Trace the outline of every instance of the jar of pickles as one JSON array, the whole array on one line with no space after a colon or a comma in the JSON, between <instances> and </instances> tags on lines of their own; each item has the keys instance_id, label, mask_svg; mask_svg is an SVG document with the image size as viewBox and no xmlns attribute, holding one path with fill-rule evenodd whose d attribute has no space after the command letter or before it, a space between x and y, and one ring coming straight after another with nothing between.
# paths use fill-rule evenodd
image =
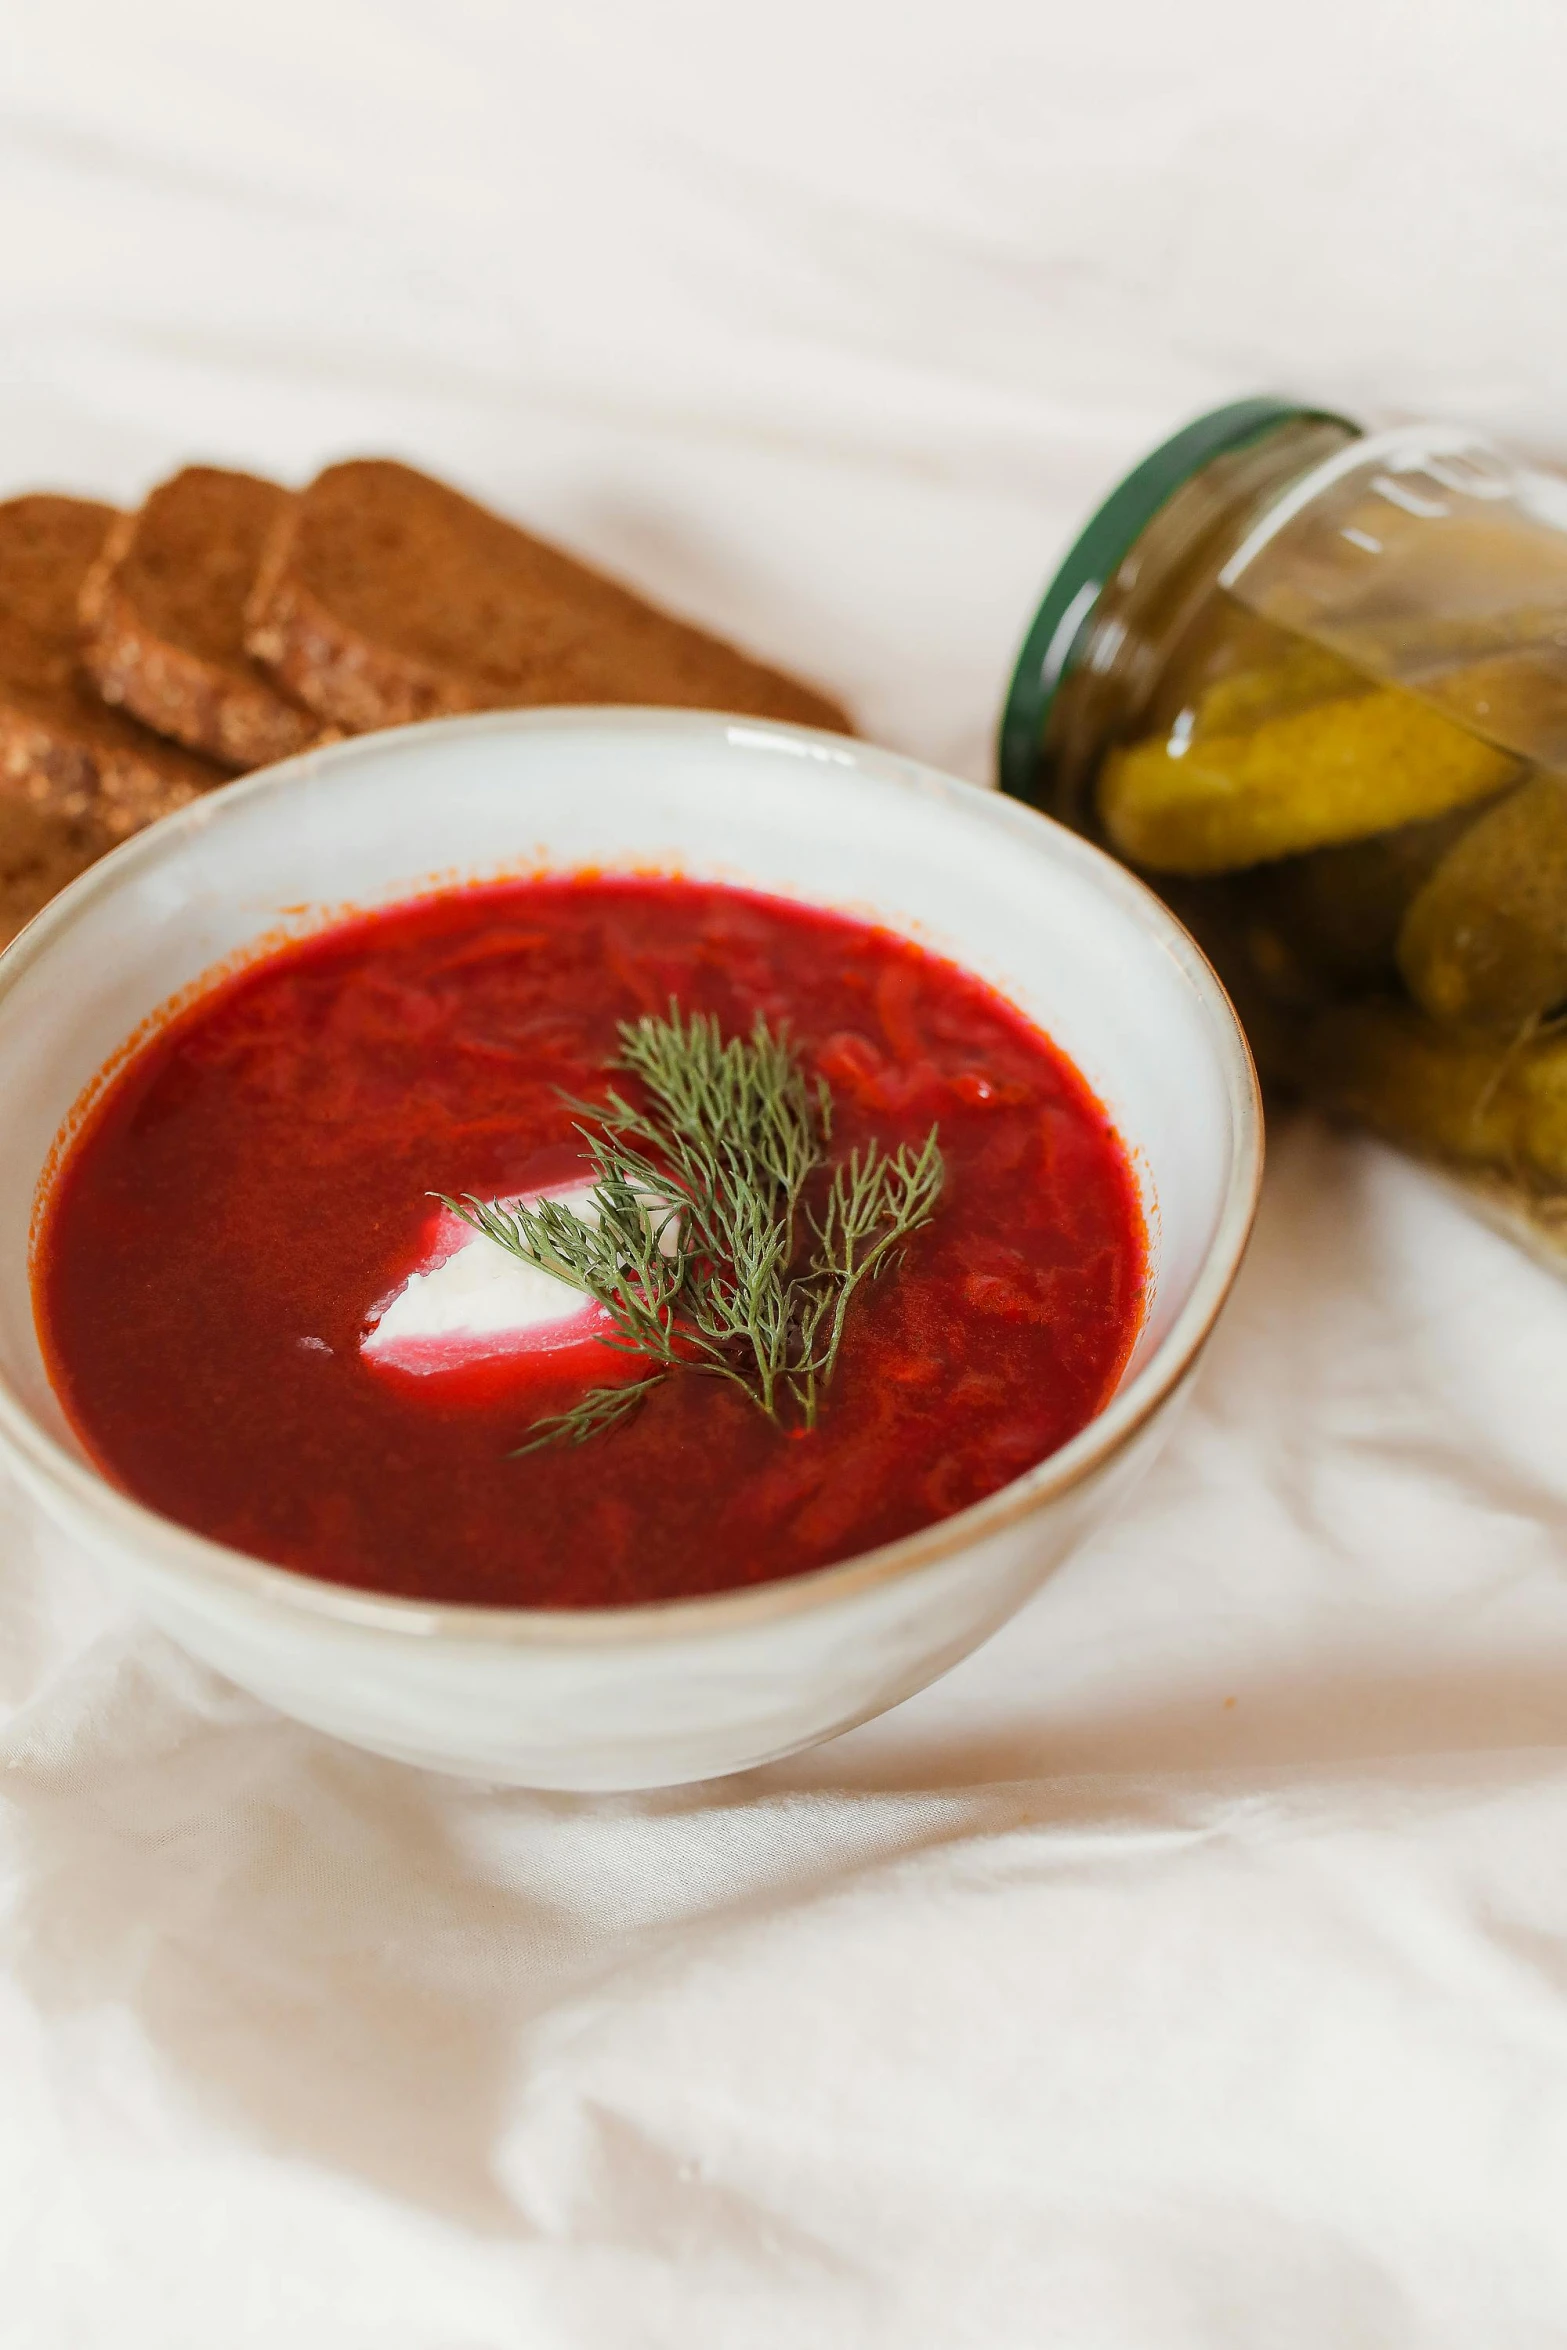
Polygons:
<instances>
[{"instance_id":1,"label":"jar of pickles","mask_svg":"<svg viewBox=\"0 0 1567 2350\"><path fill-rule=\"evenodd\" d=\"M1259 398L1205 416L1158 450L1113 492L1065 560L1030 631L1009 694L999 747L1002 788L1087 832L1141 873L1186 921L1217 964L1245 1021L1264 1077L1451 1169L1492 1216L1567 1270L1567 481L1514 461L1475 432L1426 423L1368 435L1344 417Z\"/></svg>"}]
</instances>

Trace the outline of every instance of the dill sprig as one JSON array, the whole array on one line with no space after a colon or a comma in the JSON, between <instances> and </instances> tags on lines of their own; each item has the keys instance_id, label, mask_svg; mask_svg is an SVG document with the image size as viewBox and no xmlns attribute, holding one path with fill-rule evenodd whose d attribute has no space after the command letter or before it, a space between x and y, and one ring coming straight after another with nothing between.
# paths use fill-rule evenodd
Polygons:
<instances>
[{"instance_id":1,"label":"dill sprig","mask_svg":"<svg viewBox=\"0 0 1567 2350\"><path fill-rule=\"evenodd\" d=\"M658 1371L642 1380L620 1386L595 1389L563 1413L543 1417L534 1423L528 1439L509 1453L509 1458L520 1458L558 1443L581 1444L633 1416L649 1392L660 1383L665 1373Z\"/></svg>"},{"instance_id":2,"label":"dill sprig","mask_svg":"<svg viewBox=\"0 0 1567 2350\"><path fill-rule=\"evenodd\" d=\"M536 1423L520 1453L558 1442L580 1443L628 1418L667 1371L680 1363L740 1387L776 1423L790 1405L810 1428L837 1364L850 1302L863 1283L880 1277L937 1206L946 1174L934 1125L918 1151L870 1142L836 1165L816 1206L805 1197L812 1177L827 1166L833 1102L824 1080L808 1081L787 1035L758 1017L748 1038L723 1039L716 1019L671 1004L669 1016L622 1024L615 1067L641 1080L647 1107L638 1108L612 1087L603 1103L571 1102L596 1169L591 1218L551 1200L508 1206L440 1195L449 1208L501 1247L595 1300L610 1322L601 1342L657 1366L638 1383L594 1389L568 1410Z\"/></svg>"}]
</instances>

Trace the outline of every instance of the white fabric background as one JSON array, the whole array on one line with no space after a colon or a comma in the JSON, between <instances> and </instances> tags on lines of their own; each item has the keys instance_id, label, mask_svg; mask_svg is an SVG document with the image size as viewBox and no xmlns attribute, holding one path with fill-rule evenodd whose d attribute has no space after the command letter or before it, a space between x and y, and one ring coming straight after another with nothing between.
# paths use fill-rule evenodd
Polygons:
<instances>
[{"instance_id":1,"label":"white fabric background","mask_svg":"<svg viewBox=\"0 0 1567 2350\"><path fill-rule=\"evenodd\" d=\"M383 1765L291 1726L207 1676L118 1608L17 1497L0 1493L0 2338L9 2350L643 2350L957 2350L1540 2350L1567 2342L1567 1294L1387 1155L1302 1125L1277 1137L1258 1239L1190 1416L1139 1503L982 1654L898 1713L796 1762L694 1791L604 1801L496 1793ZM1446 412L1567 450L1562 0L1120 0L1093 10L1050 0L660 0L268 0L16 0L0 60L3 481L130 496L182 457L240 460L297 478L334 453L396 451L450 474L847 695L867 731L977 775L1029 601L1095 495L1155 436L1205 403L1278 383L1365 409Z\"/></svg>"}]
</instances>

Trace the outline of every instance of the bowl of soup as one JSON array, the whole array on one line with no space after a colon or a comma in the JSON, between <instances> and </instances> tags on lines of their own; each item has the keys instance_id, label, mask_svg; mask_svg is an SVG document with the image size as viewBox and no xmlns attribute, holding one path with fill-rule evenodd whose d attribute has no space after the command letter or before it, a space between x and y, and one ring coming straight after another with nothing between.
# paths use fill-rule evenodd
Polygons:
<instances>
[{"instance_id":1,"label":"bowl of soup","mask_svg":"<svg viewBox=\"0 0 1567 2350\"><path fill-rule=\"evenodd\" d=\"M575 709L467 717L345 742L242 781L152 828L71 885L0 961L0 1451L37 1500L187 1649L288 1714L383 1755L498 1782L586 1790L671 1784L741 1769L816 1742L905 1698L986 1639L1098 1523L1157 1450L1239 1265L1256 1201L1262 1136L1252 1064L1227 1000L1200 953L1148 891L1089 845L1029 810L879 749L807 730L699 714Z\"/></svg>"}]
</instances>

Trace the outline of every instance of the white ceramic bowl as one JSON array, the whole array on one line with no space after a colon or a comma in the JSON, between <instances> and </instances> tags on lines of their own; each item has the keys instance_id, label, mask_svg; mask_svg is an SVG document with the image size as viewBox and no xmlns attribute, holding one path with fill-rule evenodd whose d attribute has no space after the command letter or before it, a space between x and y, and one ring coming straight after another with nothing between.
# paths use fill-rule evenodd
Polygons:
<instances>
[{"instance_id":1,"label":"white ceramic bowl","mask_svg":"<svg viewBox=\"0 0 1567 2350\"><path fill-rule=\"evenodd\" d=\"M1261 1172L1260 1118L1250 1058L1227 1001L1200 953L1149 892L1090 845L1020 806L873 748L801 729L685 713L577 710L462 718L353 740L234 784L131 841L65 891L0 960L0 1449L48 1513L130 1585L149 1614L187 1648L289 1714L377 1752L490 1780L552 1788L621 1789L686 1781L743 1768L820 1740L905 1698L973 1649L1021 1604L1150 1459L1238 1268ZM317 927L335 907L393 902L431 884L540 866L678 869L880 918L985 976L1063 1046L1112 1113L1137 1169L1151 1235L1152 1276L1145 1325L1110 1405L1063 1450L985 1502L901 1542L797 1579L692 1601L575 1614L432 1606L338 1588L227 1550L150 1512L106 1482L83 1457L45 1378L30 1301L28 1253L44 1159L85 1089L141 1019L262 939Z\"/></svg>"}]
</instances>

